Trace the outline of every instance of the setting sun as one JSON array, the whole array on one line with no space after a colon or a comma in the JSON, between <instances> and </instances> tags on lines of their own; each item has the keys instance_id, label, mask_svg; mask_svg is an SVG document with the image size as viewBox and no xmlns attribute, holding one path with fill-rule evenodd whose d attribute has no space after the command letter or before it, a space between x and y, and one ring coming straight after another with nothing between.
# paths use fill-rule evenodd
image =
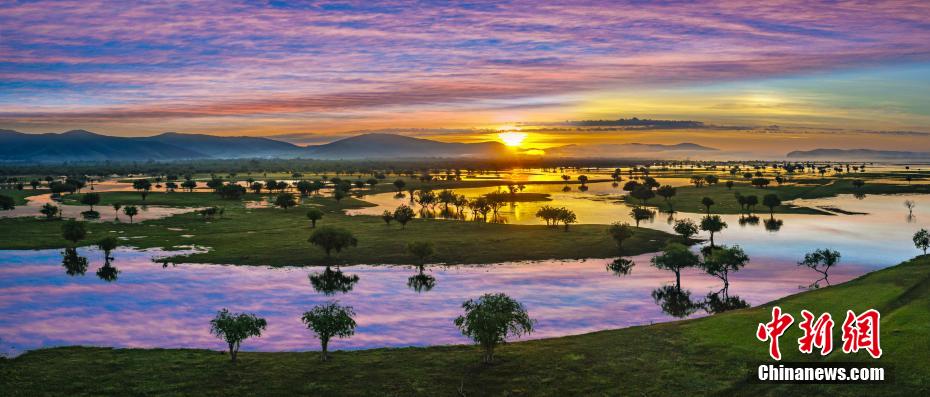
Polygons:
<instances>
[{"instance_id":1,"label":"setting sun","mask_svg":"<svg viewBox=\"0 0 930 397\"><path fill-rule=\"evenodd\" d=\"M527 136L527 133L513 132L503 132L497 134L498 138L507 146L515 147L520 146Z\"/></svg>"}]
</instances>

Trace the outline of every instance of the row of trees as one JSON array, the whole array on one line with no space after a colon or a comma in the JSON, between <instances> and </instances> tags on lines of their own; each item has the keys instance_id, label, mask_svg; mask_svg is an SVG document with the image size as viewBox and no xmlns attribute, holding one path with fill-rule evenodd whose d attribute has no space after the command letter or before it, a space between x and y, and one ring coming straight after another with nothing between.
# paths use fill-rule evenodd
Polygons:
<instances>
[{"instance_id":1,"label":"row of trees","mask_svg":"<svg viewBox=\"0 0 930 397\"><path fill-rule=\"evenodd\" d=\"M463 335L471 339L482 348L484 363L493 362L495 348L506 341L510 337L517 337L533 332L536 321L531 319L524 305L503 293L481 295L478 299L469 299L462 304L464 313L452 321ZM329 361L329 343L334 338L348 338L355 334L357 324L353 307L341 305L336 300L315 306L301 315L301 320L321 343L321 361ZM236 363L241 344L250 337L260 337L268 324L265 319L250 313L233 313L224 307L210 322L211 333L226 342L232 363Z\"/></svg>"}]
</instances>

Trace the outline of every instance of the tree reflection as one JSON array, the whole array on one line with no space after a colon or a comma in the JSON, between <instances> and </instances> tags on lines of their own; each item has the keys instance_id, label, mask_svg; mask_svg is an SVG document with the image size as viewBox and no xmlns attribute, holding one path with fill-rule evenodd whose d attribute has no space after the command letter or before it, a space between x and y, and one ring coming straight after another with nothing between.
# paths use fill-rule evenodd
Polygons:
<instances>
[{"instance_id":1,"label":"tree reflection","mask_svg":"<svg viewBox=\"0 0 930 397\"><path fill-rule=\"evenodd\" d=\"M666 285L652 291L652 296L656 304L659 305L663 312L674 317L683 318L692 314L702 307L702 303L691 300L691 292L687 290L683 290L674 285Z\"/></svg>"},{"instance_id":2,"label":"tree reflection","mask_svg":"<svg viewBox=\"0 0 930 397\"><path fill-rule=\"evenodd\" d=\"M783 225L783 221L779 219L771 218L764 222L764 226L766 231L772 232L776 232L780 230Z\"/></svg>"},{"instance_id":3,"label":"tree reflection","mask_svg":"<svg viewBox=\"0 0 930 397\"><path fill-rule=\"evenodd\" d=\"M614 260L606 265L606 269L611 272L618 277L628 275L630 274L632 269L636 264L630 259L621 257Z\"/></svg>"},{"instance_id":4,"label":"tree reflection","mask_svg":"<svg viewBox=\"0 0 930 397\"><path fill-rule=\"evenodd\" d=\"M339 269L333 270L328 265L323 272L316 273L309 275L310 282L315 291L320 292L328 296L333 295L337 292L347 293L352 290L354 286L359 280L359 276L355 275L346 275Z\"/></svg>"},{"instance_id":5,"label":"tree reflection","mask_svg":"<svg viewBox=\"0 0 930 397\"><path fill-rule=\"evenodd\" d=\"M427 292L433 289L436 284L436 279L432 276L424 273L424 266L420 265L416 267L419 269L418 273L408 278L407 283L407 287L419 293L423 292Z\"/></svg>"},{"instance_id":6,"label":"tree reflection","mask_svg":"<svg viewBox=\"0 0 930 397\"><path fill-rule=\"evenodd\" d=\"M75 248L66 248L63 254L62 266L65 268L66 272L69 276L84 275L86 272L88 266L88 262L86 257L79 256Z\"/></svg>"},{"instance_id":7,"label":"tree reflection","mask_svg":"<svg viewBox=\"0 0 930 397\"><path fill-rule=\"evenodd\" d=\"M106 260L103 266L97 270L96 274L100 279L109 282L116 281L121 270L111 265L109 260Z\"/></svg>"},{"instance_id":8,"label":"tree reflection","mask_svg":"<svg viewBox=\"0 0 930 397\"><path fill-rule=\"evenodd\" d=\"M704 301L701 305L706 312L710 314L715 314L731 310L746 308L751 306L749 304L738 296L729 296L727 292L728 288L724 288L719 291L714 293L710 293L706 296Z\"/></svg>"},{"instance_id":9,"label":"tree reflection","mask_svg":"<svg viewBox=\"0 0 930 397\"><path fill-rule=\"evenodd\" d=\"M758 225L760 221L760 217L753 215L749 215L743 216L741 215L738 220L739 225L742 226L748 226L746 225L753 226Z\"/></svg>"}]
</instances>

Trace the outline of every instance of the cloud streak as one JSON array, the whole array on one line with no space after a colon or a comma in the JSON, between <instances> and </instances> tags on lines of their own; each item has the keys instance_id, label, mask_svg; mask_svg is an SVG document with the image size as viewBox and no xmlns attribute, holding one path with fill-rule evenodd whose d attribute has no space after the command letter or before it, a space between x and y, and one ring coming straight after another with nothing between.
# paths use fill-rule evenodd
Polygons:
<instances>
[{"instance_id":1,"label":"cloud streak","mask_svg":"<svg viewBox=\"0 0 930 397\"><path fill-rule=\"evenodd\" d=\"M153 120L220 119L261 119L303 131L309 121L338 118L363 119L386 110L410 114L418 112L473 112L480 118L490 111L553 106L545 97L581 95L594 90L697 84L763 78L930 59L929 24L922 18L930 12L930 4L917 1L823 3L776 1L750 5L734 1L706 3L668 2L657 4L590 1L563 5L521 1L501 2L261 2L257 1L130 4L119 1L4 2L0 9L0 126L103 124L122 125Z\"/></svg>"}]
</instances>

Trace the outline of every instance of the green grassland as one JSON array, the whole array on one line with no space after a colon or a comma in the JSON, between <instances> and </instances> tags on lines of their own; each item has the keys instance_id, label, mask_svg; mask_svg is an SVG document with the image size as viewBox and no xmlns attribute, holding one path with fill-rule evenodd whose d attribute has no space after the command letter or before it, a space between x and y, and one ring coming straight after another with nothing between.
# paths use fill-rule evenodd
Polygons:
<instances>
[{"instance_id":1,"label":"green grassland","mask_svg":"<svg viewBox=\"0 0 930 397\"><path fill-rule=\"evenodd\" d=\"M457 395L530 396L609 395L640 396L691 395L762 396L807 395L855 396L863 395L915 396L930 393L930 369L926 363L930 334L930 256L924 256L839 285L793 295L765 305L698 319L508 344L498 350L495 364L481 365L478 347L466 345L334 352L330 362L320 363L317 353L241 353L239 365L231 365L227 356L216 351L181 349L124 349L69 347L33 351L11 360L0 360L0 388L9 396L64 395L215 395L414 396ZM894 369L894 383L881 385L758 385L747 381L756 364L769 361L766 344L755 339L756 324L769 321L771 306L777 304L797 318L802 308L816 313L829 312L841 320L847 308L859 312L872 307L882 312L881 339L884 355L875 361L864 352L847 355L836 345L833 353L825 357L797 353L796 340L801 334L796 322L781 339L785 362L870 362ZM307 350L317 348L316 341L307 333ZM834 339L838 344L840 325L836 325Z\"/></svg>"},{"instance_id":2,"label":"green grassland","mask_svg":"<svg viewBox=\"0 0 930 397\"><path fill-rule=\"evenodd\" d=\"M49 191L46 189L32 189L28 187L22 190L14 189L0 189L0 195L8 196L14 199L15 205L25 205L27 202L26 197L48 193Z\"/></svg>"},{"instance_id":3,"label":"green grassland","mask_svg":"<svg viewBox=\"0 0 930 397\"><path fill-rule=\"evenodd\" d=\"M344 209L357 208L371 204L350 197L339 203L328 197L309 197L298 207L286 210L278 208L246 208L243 202L221 199L215 194L203 192L151 193L144 203L190 207L225 206L225 215L207 221L194 212L129 225L127 216L121 216L123 222L87 222L89 235L81 244L92 245L106 235L125 237L121 244L142 248L161 247L168 248L192 245L211 248L207 251L170 259L179 262L260 265L380 264L409 264L415 259L404 250L409 241L431 241L435 246L436 254L428 260L434 263L491 263L515 260L602 258L619 256L618 249L607 233L605 225L572 225L569 231L543 226L515 225L433 219L415 219L404 228L395 223L388 226L377 216L348 216L343 213ZM57 248L67 246L60 233L61 221L32 218L0 219L0 249L24 249ZM349 229L359 240L359 245L327 258L322 250L306 242L313 230L305 215L310 206L319 206L326 213L318 225L333 225ZM640 227L632 239L624 243L624 254L630 255L655 251L661 248L672 235ZM100 193L103 206L116 201L126 205L142 205L141 194L130 192ZM258 195L249 195L246 200L260 199Z\"/></svg>"},{"instance_id":4,"label":"green grassland","mask_svg":"<svg viewBox=\"0 0 930 397\"><path fill-rule=\"evenodd\" d=\"M722 181L718 184L699 187L689 186L677 187L675 196L671 198L671 206L677 211L697 213L705 212L706 208L701 203L702 197L710 197L715 203L711 208L712 213L725 214L737 214L741 212L735 196L737 192L745 196L754 195L758 196L759 204L755 207L755 212L769 212L769 209L761 204L762 198L767 194L775 193L783 202L796 199L810 199L832 197L842 194L881 194L930 193L930 185L922 184L886 184L866 182L860 189L853 186L851 179L821 179L796 179L790 183L779 186L773 184L765 188L757 188L744 181L735 182L732 189L728 189ZM775 208L775 213L827 214L817 209L784 204ZM656 207L663 211L669 211L669 204L661 197L655 197L647 202L648 206ZM641 202L629 196L624 196L624 201L633 206Z\"/></svg>"}]
</instances>

